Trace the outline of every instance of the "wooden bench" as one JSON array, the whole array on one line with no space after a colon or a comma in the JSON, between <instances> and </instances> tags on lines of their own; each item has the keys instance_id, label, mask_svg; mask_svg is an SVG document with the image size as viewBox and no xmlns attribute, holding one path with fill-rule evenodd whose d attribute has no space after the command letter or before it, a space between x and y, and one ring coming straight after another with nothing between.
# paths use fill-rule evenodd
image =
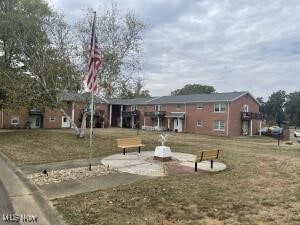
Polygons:
<instances>
[{"instance_id":1,"label":"wooden bench","mask_svg":"<svg viewBox=\"0 0 300 225\"><path fill-rule=\"evenodd\" d=\"M213 160L219 159L218 158L220 154L220 150L203 150L205 151L200 152L199 156L198 154L195 160L195 173L197 170L197 163L202 161L206 161L210 160L211 162L211 168L213 168Z\"/></svg>"},{"instance_id":2,"label":"wooden bench","mask_svg":"<svg viewBox=\"0 0 300 225\"><path fill-rule=\"evenodd\" d=\"M125 138L117 139L117 143L118 147L123 149L123 155L125 155L125 149L128 148L138 147L138 152L140 153L141 146L142 147L146 145L142 144L141 139L142 138L136 137L131 137L129 138Z\"/></svg>"}]
</instances>

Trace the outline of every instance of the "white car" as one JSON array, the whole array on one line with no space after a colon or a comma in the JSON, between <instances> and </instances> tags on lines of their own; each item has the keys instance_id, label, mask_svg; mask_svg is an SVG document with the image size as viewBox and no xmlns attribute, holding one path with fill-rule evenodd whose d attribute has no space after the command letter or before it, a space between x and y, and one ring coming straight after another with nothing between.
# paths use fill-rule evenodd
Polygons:
<instances>
[{"instance_id":1,"label":"white car","mask_svg":"<svg viewBox=\"0 0 300 225\"><path fill-rule=\"evenodd\" d=\"M300 137L300 130L295 130L294 135L296 137Z\"/></svg>"}]
</instances>

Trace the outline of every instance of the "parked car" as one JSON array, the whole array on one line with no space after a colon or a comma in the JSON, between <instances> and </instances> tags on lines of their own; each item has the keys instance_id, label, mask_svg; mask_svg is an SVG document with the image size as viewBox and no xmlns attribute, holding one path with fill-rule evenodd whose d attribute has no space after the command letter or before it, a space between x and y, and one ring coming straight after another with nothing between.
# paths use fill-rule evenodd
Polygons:
<instances>
[{"instance_id":1,"label":"parked car","mask_svg":"<svg viewBox=\"0 0 300 225\"><path fill-rule=\"evenodd\" d=\"M270 133L272 134L270 135L276 135L284 133L283 132L283 128L277 127L279 128L276 128L272 129Z\"/></svg>"},{"instance_id":2,"label":"parked car","mask_svg":"<svg viewBox=\"0 0 300 225\"><path fill-rule=\"evenodd\" d=\"M268 132L271 133L272 133L273 130L277 130L281 127L277 126L271 126L268 128Z\"/></svg>"},{"instance_id":3,"label":"parked car","mask_svg":"<svg viewBox=\"0 0 300 225\"><path fill-rule=\"evenodd\" d=\"M296 137L300 137L300 130L295 130L294 135Z\"/></svg>"}]
</instances>

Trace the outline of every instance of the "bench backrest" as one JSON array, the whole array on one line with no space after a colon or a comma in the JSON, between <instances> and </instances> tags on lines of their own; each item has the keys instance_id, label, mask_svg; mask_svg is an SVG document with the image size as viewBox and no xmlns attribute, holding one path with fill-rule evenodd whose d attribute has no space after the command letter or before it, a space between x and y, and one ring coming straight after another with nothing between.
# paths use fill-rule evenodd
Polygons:
<instances>
[{"instance_id":1,"label":"bench backrest","mask_svg":"<svg viewBox=\"0 0 300 225\"><path fill-rule=\"evenodd\" d=\"M204 150L206 151L202 151L200 154L200 155L197 156L196 161L202 161L211 160L218 159L220 152L220 150Z\"/></svg>"},{"instance_id":2,"label":"bench backrest","mask_svg":"<svg viewBox=\"0 0 300 225\"><path fill-rule=\"evenodd\" d=\"M139 137L131 137L129 138L125 138L117 139L117 142L118 146L125 146L136 145L140 145L141 143L141 138Z\"/></svg>"}]
</instances>

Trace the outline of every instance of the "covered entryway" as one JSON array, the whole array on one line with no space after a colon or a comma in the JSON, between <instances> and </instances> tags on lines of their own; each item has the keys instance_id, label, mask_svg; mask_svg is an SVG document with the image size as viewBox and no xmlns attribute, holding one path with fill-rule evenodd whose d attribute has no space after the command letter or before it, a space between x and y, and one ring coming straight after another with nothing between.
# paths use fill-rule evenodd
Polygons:
<instances>
[{"instance_id":1,"label":"covered entryway","mask_svg":"<svg viewBox=\"0 0 300 225\"><path fill-rule=\"evenodd\" d=\"M41 128L42 126L42 116L40 115L30 115L29 118L30 128L34 128L33 129L37 128Z\"/></svg>"},{"instance_id":2,"label":"covered entryway","mask_svg":"<svg viewBox=\"0 0 300 225\"><path fill-rule=\"evenodd\" d=\"M166 115L166 117L168 120L168 129L171 130L175 131L176 132L183 132L183 120L185 116L185 112L171 112L170 114ZM171 127L171 122L173 119L173 130Z\"/></svg>"},{"instance_id":3,"label":"covered entryway","mask_svg":"<svg viewBox=\"0 0 300 225\"><path fill-rule=\"evenodd\" d=\"M38 128L42 128L43 126L42 121L43 123L43 112L40 110L36 108L33 108L29 110L29 115L28 122L29 127L33 129Z\"/></svg>"}]
</instances>

